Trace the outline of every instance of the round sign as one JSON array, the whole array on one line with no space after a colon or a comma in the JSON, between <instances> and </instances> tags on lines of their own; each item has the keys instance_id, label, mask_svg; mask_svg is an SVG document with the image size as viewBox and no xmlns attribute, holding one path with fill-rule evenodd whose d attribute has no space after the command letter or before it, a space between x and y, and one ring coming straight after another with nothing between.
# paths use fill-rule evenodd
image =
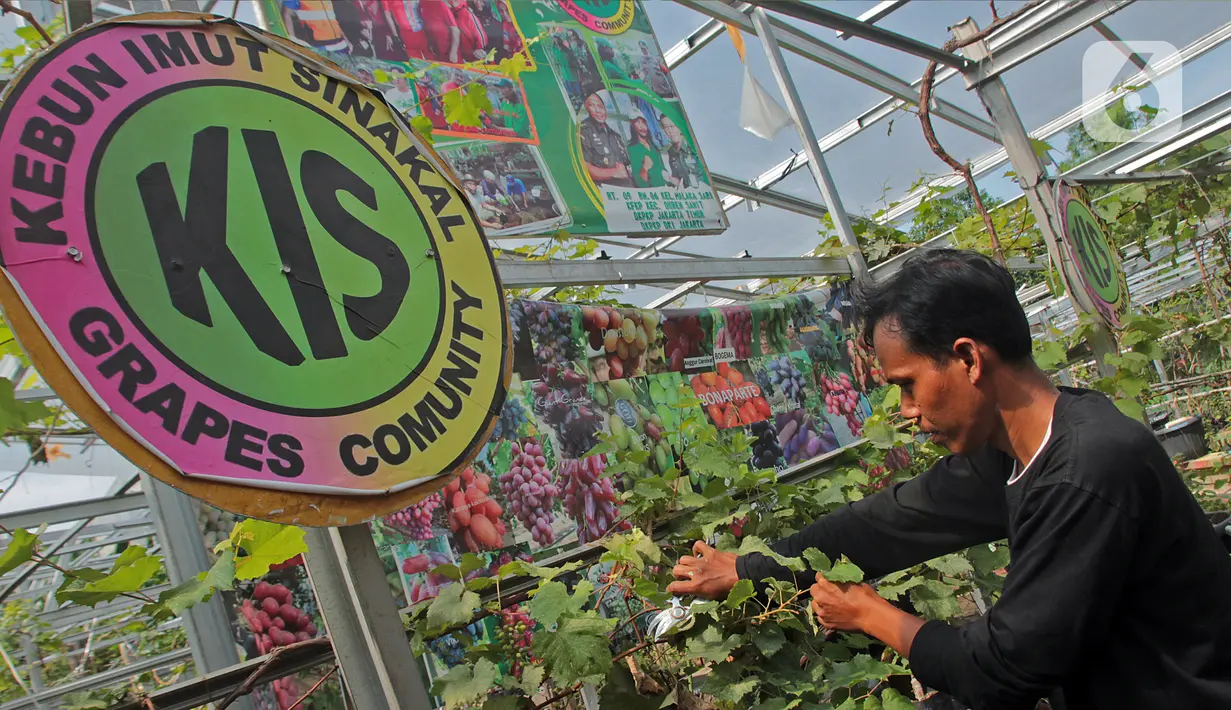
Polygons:
<instances>
[{"instance_id":1,"label":"round sign","mask_svg":"<svg viewBox=\"0 0 1231 710\"><path fill-rule=\"evenodd\" d=\"M559 0L561 8L585 27L593 31L611 35L623 33L631 27L635 16L635 0Z\"/></svg>"},{"instance_id":2,"label":"round sign","mask_svg":"<svg viewBox=\"0 0 1231 710\"><path fill-rule=\"evenodd\" d=\"M1059 220L1062 227L1064 240L1070 254L1079 285L1093 309L1099 313L1110 326L1118 328L1128 311L1129 295L1126 279L1116 247L1108 240L1097 218L1070 186L1057 180L1056 194Z\"/></svg>"},{"instance_id":3,"label":"round sign","mask_svg":"<svg viewBox=\"0 0 1231 710\"><path fill-rule=\"evenodd\" d=\"M502 291L490 252L466 201L433 154L379 96L285 42L231 22L203 21L204 16L159 14L90 26L33 60L11 84L0 108L0 150L11 165L0 212L0 256L6 276L58 355L93 399L125 432L168 465L171 484L198 478L243 486L366 498L411 489L462 467L481 447L506 394L510 354ZM180 24L143 24L143 20L180 17Z\"/></svg>"}]
</instances>

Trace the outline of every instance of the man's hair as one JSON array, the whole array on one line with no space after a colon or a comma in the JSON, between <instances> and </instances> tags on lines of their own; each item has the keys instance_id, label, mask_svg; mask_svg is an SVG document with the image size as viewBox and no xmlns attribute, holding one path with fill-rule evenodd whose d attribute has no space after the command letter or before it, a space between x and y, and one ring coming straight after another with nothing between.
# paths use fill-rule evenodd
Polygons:
<instances>
[{"instance_id":1,"label":"man's hair","mask_svg":"<svg viewBox=\"0 0 1231 710\"><path fill-rule=\"evenodd\" d=\"M912 352L942 361L953 355L952 346L957 339L965 337L990 346L1006 363L1017 364L1029 361L1032 354L1032 340L1027 318L1017 299L1013 279L1004 267L977 252L951 249L922 249L907 258L900 269L885 281L855 284L853 293L857 317L862 324L864 343L871 346L877 324L887 323L902 336Z\"/></svg>"}]
</instances>

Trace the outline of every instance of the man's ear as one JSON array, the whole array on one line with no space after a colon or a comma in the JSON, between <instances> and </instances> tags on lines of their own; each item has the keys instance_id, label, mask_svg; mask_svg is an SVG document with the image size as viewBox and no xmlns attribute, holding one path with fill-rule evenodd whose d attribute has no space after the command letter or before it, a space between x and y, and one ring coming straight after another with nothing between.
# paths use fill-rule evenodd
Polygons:
<instances>
[{"instance_id":1,"label":"man's ear","mask_svg":"<svg viewBox=\"0 0 1231 710\"><path fill-rule=\"evenodd\" d=\"M977 384L982 375L983 370L986 363L985 355L978 343L969 338L960 338L954 342L953 351L956 358L961 364L964 369L969 380L973 384Z\"/></svg>"}]
</instances>

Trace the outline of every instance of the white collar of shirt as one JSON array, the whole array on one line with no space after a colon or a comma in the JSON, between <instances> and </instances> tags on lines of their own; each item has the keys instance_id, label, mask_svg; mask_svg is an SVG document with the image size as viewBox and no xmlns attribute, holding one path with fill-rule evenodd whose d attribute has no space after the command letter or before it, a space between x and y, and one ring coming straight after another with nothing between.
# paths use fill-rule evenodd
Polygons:
<instances>
[{"instance_id":1,"label":"white collar of shirt","mask_svg":"<svg viewBox=\"0 0 1231 710\"><path fill-rule=\"evenodd\" d=\"M1049 423L1044 438L1026 466L1018 470L1019 465L1015 460L1013 473L1005 485L1012 485L1022 478L1026 472L1035 461L1048 443L1052 434L1052 427L1054 420L1054 415L1049 419Z\"/></svg>"}]
</instances>

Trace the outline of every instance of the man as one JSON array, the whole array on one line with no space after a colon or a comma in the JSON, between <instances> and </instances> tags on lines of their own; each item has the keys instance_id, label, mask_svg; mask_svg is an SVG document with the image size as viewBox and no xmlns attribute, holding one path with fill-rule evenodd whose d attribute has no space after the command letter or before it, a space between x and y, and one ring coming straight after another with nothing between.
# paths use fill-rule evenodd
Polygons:
<instances>
[{"instance_id":1,"label":"man","mask_svg":"<svg viewBox=\"0 0 1231 710\"><path fill-rule=\"evenodd\" d=\"M669 141L667 152L672 185L677 189L687 189L692 187L692 181L690 171L691 150L684 142L682 132L671 118L664 113L659 120L662 128Z\"/></svg>"},{"instance_id":2,"label":"man","mask_svg":"<svg viewBox=\"0 0 1231 710\"><path fill-rule=\"evenodd\" d=\"M523 210L527 208L527 200L526 196L527 190L526 186L523 180L511 174L506 174L505 179L506 184L505 187L514 207Z\"/></svg>"},{"instance_id":3,"label":"man","mask_svg":"<svg viewBox=\"0 0 1231 710\"><path fill-rule=\"evenodd\" d=\"M918 619L887 603L869 585L834 585L818 574L811 590L813 610L824 627L868 633L910 659L913 672L924 685L950 693L978 710L1033 708L1038 698L1050 696L1054 707L1070 710L1194 708L1231 708L1231 559L1155 437L1142 424L1123 415L1101 393L1056 387L1032 362L1030 330L1008 273L989 259L966 251L930 250L917 253L888 281L862 287L856 299L865 332L889 381L901 387L901 414L954 453L920 476L838 510L773 546L781 554L796 556L812 546L833 557L845 553L872 578L978 544L1008 538L1013 556L1001 598L986 614L960 627ZM791 574L762 555L734 556L698 543L676 568L672 592L720 598L739 580Z\"/></svg>"},{"instance_id":4,"label":"man","mask_svg":"<svg viewBox=\"0 0 1231 710\"><path fill-rule=\"evenodd\" d=\"M323 0L282 0L283 19L287 29L292 31L296 37L319 49L337 52L346 52L350 50L350 46L334 13L331 4ZM300 32L301 27L306 33Z\"/></svg>"},{"instance_id":5,"label":"man","mask_svg":"<svg viewBox=\"0 0 1231 710\"><path fill-rule=\"evenodd\" d=\"M597 93L593 93L585 100L584 105L588 117L582 121L579 127L583 161L593 183L624 187L630 187L634 185L631 175L627 146L624 138L607 124L607 109L602 97Z\"/></svg>"},{"instance_id":6,"label":"man","mask_svg":"<svg viewBox=\"0 0 1231 710\"><path fill-rule=\"evenodd\" d=\"M663 98L669 98L675 96L664 64L659 57L651 53L648 43L642 39L639 43L641 54L640 65L642 80L649 84L654 93Z\"/></svg>"}]
</instances>

